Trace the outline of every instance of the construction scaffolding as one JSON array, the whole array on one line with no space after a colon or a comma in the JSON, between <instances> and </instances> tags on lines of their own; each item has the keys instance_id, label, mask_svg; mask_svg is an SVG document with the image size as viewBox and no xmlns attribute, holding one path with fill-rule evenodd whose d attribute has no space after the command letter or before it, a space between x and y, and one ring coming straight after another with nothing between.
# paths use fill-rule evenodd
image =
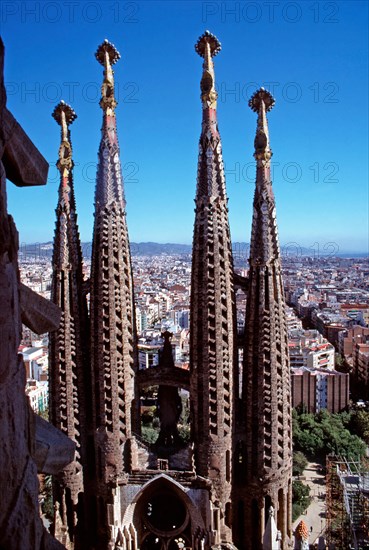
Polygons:
<instances>
[{"instance_id":1,"label":"construction scaffolding","mask_svg":"<svg viewBox=\"0 0 369 550\"><path fill-rule=\"evenodd\" d=\"M335 455L327 455L326 497L326 536L329 550L369 550L369 471L361 461L350 461L343 457Z\"/></svg>"}]
</instances>

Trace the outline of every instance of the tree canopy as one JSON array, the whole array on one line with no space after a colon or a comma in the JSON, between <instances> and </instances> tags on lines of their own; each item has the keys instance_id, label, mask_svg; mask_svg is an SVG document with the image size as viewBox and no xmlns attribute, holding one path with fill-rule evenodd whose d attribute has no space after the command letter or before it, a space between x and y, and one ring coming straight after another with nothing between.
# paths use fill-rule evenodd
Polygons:
<instances>
[{"instance_id":1,"label":"tree canopy","mask_svg":"<svg viewBox=\"0 0 369 550\"><path fill-rule=\"evenodd\" d=\"M366 445L362 439L357 435L352 434L355 413L342 413L332 414L324 409L316 414L307 413L300 409L300 411L293 410L293 433L294 447L295 451L300 451L311 457L324 459L326 455L332 453L342 455L350 459L356 459L365 455L366 449ZM369 414L365 419L360 418L357 422L361 427L361 433L358 428L354 431L363 436L365 434L369 439ZM367 432L363 429L367 427Z\"/></svg>"}]
</instances>

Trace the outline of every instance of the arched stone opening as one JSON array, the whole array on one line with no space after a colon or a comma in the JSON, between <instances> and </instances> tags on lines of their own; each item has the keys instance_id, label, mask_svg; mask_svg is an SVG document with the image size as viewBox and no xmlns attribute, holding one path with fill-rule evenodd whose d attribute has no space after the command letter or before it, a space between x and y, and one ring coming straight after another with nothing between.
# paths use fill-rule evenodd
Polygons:
<instances>
[{"instance_id":1,"label":"arched stone opening","mask_svg":"<svg viewBox=\"0 0 369 550\"><path fill-rule=\"evenodd\" d=\"M272 505L273 505L271 496L267 494L264 499L264 526L267 524L269 516L269 510Z\"/></svg>"},{"instance_id":2,"label":"arched stone opening","mask_svg":"<svg viewBox=\"0 0 369 550\"><path fill-rule=\"evenodd\" d=\"M177 482L173 482L169 477L162 475L145 485L135 499L132 522L137 533L137 540L140 550L183 550L193 547L194 534L205 533L204 524L201 515L193 502L183 489Z\"/></svg>"},{"instance_id":3,"label":"arched stone opening","mask_svg":"<svg viewBox=\"0 0 369 550\"><path fill-rule=\"evenodd\" d=\"M260 545L260 509L259 504L256 498L253 498L251 504L251 548L257 550Z\"/></svg>"},{"instance_id":4,"label":"arched stone opening","mask_svg":"<svg viewBox=\"0 0 369 550\"><path fill-rule=\"evenodd\" d=\"M188 370L175 366L171 342L172 334L167 331L162 334L164 341L163 349L159 353L159 364L150 368L144 368L138 372L137 383L140 392L141 420L141 433L146 444L155 444L155 450L165 458L169 454L173 453L187 443L189 438L180 433L180 424L186 423L183 413L184 402L188 400L188 393L190 389L190 376ZM187 400L182 396L181 387L187 395ZM146 407L151 401L151 407Z\"/></svg>"},{"instance_id":5,"label":"arched stone opening","mask_svg":"<svg viewBox=\"0 0 369 550\"><path fill-rule=\"evenodd\" d=\"M142 498L142 502L140 506L140 512L146 527L151 531L160 534L168 533L175 534L184 530L188 523L189 515L186 507L182 499L169 487L164 486L151 493L149 492Z\"/></svg>"},{"instance_id":6,"label":"arched stone opening","mask_svg":"<svg viewBox=\"0 0 369 550\"><path fill-rule=\"evenodd\" d=\"M286 525L286 499L283 488L280 488L278 492L278 505L277 522L277 526L279 530L280 530L282 534L283 540L285 540L287 532Z\"/></svg>"}]
</instances>

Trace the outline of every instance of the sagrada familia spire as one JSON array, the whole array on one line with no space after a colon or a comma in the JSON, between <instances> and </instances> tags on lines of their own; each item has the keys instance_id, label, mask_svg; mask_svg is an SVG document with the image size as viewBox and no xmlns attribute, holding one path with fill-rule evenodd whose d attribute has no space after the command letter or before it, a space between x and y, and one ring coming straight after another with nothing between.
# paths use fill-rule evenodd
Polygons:
<instances>
[{"instance_id":1,"label":"sagrada familia spire","mask_svg":"<svg viewBox=\"0 0 369 550\"><path fill-rule=\"evenodd\" d=\"M0 37L0 302L1 306L0 323L0 462L1 466L0 477L1 496L0 501L0 547L9 550L25 549L40 550L62 550L63 546L47 531L40 516L38 473L56 475L72 461L75 453L75 443L63 433L32 411L26 391L26 371L19 349L23 324L39 335L57 330L60 322L61 309L20 282L20 273L18 261L19 243L18 231L7 206L7 180L20 187L46 184L49 165L7 107L3 72L4 64L4 46Z\"/></svg>"},{"instance_id":2,"label":"sagrada familia spire","mask_svg":"<svg viewBox=\"0 0 369 550\"><path fill-rule=\"evenodd\" d=\"M56 106L52 115L61 128L61 141L57 166L60 173L59 195L56 211L57 216L53 252L53 267L51 299L62 311L59 329L50 334L49 341L50 373L49 377L50 389L50 417L53 424L76 442L75 460L54 478L54 498L58 505L56 522L58 526L57 538L65 544L74 543L77 535L77 518L78 503L83 495L83 465L86 449L86 404L85 395L88 378L86 371L88 346L88 327L86 298L83 288L82 255L77 220L73 178L73 169L72 150L69 127L77 117L72 108L63 101Z\"/></svg>"},{"instance_id":3,"label":"sagrada familia spire","mask_svg":"<svg viewBox=\"0 0 369 550\"><path fill-rule=\"evenodd\" d=\"M214 503L219 509L223 542L230 542L232 538L230 513L231 503L233 393L233 370L235 366L235 301L233 283L233 266L222 149L217 121L215 80L213 58L220 51L221 45L215 36L207 31L199 38L195 48L198 54L204 59L201 86L202 114L202 130L199 145L199 150L192 264L190 346L192 436L194 441L196 470L198 474L210 479L215 492Z\"/></svg>"},{"instance_id":4,"label":"sagrada familia spire","mask_svg":"<svg viewBox=\"0 0 369 550\"><path fill-rule=\"evenodd\" d=\"M258 115L254 157L257 165L249 265L248 288L245 323L244 362L241 400L237 413L239 419L236 431L236 467L233 499L236 506L235 524L237 536L234 541L237 547L252 550L262 549L265 526L271 505L277 512L277 526L281 533L281 546L283 550L289 548L291 533L291 483L292 449L290 394L290 375L284 293L281 271L281 261L276 219L276 209L270 173L271 151L266 113L272 109L275 101L269 92L261 88L250 98L249 105Z\"/></svg>"},{"instance_id":5,"label":"sagrada familia spire","mask_svg":"<svg viewBox=\"0 0 369 550\"><path fill-rule=\"evenodd\" d=\"M94 493L99 521L98 528L98 539L102 541L109 536L106 517L108 505L113 505L112 488L124 475L129 463L129 441L135 419L133 401L135 396L134 377L137 368L136 353L136 331L131 260L126 219L122 172L120 163L115 110L117 104L114 91L113 65L119 60L120 54L112 44L106 40L97 48L96 59L105 69L100 103L103 113L102 133L98 155L98 165L95 195L95 208L91 268L90 309L92 404L92 418L95 456Z\"/></svg>"},{"instance_id":6,"label":"sagrada familia spire","mask_svg":"<svg viewBox=\"0 0 369 550\"><path fill-rule=\"evenodd\" d=\"M202 125L199 147L192 262L190 340L190 371L174 364L170 332L164 332L164 346L158 366L138 371L133 280L116 122L113 65L121 58L115 47L105 39L96 52L96 59L104 68L101 102L103 118L95 194L95 212L90 280L83 282L81 249L76 221L69 126L76 116L71 108L62 102L52 114L63 129L58 165L61 175L54 246L52 299L63 311L59 331L50 337L51 420L78 444L74 460L55 480L56 515L59 539L71 550L87 549L200 550L223 546L245 550L287 550L291 544L291 431L290 386L285 308L274 200L270 175L271 152L266 114L275 103L270 93L260 88L250 100L250 106L258 115L255 149L257 168L248 279L241 278L234 273L221 142L217 122L217 103L213 59L220 50L218 38L206 30L194 47L204 61L201 83ZM140 437L140 391L156 385L160 431L156 444L147 445ZM247 292L245 335L241 343L236 331L235 287ZM189 392L191 434L190 443L181 439L178 426L182 405L180 389ZM88 317L84 293L90 292ZM239 358L242 347L244 363L240 369Z\"/></svg>"}]
</instances>

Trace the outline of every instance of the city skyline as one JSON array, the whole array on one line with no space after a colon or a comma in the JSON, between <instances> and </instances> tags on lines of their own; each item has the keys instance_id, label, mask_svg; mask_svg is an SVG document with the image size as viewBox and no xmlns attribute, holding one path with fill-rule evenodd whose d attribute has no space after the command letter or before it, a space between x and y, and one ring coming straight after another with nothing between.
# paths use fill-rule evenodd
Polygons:
<instances>
[{"instance_id":1,"label":"city skyline","mask_svg":"<svg viewBox=\"0 0 369 550\"><path fill-rule=\"evenodd\" d=\"M1 16L6 53L5 80L7 84L8 105L50 164L48 185L30 190L8 186L9 210L16 220L21 242L51 241L54 231L58 181L57 160L59 135L50 114L61 98L72 105L78 115L73 131L74 175L78 218L82 241L92 240L93 207L100 122L100 80L94 57L96 46L105 37L115 44L123 56L114 73L118 91L117 114L129 228L131 241L145 241L190 243L192 239L198 139L201 127L201 108L199 82L201 72L193 44L206 27L222 41L223 50L217 61L218 113L228 191L231 235L234 242L249 242L255 177L254 160L252 156L255 122L247 106L248 99L260 84L270 90L277 100L269 121L273 150L273 185L276 191L281 243L295 242L302 246L322 249L330 243L337 247L336 252L368 252L367 102L356 102L357 89L364 98L367 91L366 2L297 3L173 2L169 5L162 2L75 2L71 3L3 2Z\"/></svg>"}]
</instances>

